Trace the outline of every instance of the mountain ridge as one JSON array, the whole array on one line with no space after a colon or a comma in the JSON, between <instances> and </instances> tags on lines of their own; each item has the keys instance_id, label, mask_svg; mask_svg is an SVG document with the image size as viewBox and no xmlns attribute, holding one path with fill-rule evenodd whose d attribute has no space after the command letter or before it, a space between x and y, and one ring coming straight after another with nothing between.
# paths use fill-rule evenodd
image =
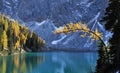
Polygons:
<instances>
[{"instance_id":1,"label":"mountain ridge","mask_svg":"<svg viewBox=\"0 0 120 73\"><path fill-rule=\"evenodd\" d=\"M76 23L74 22L79 22L79 21L87 23L88 26L93 30L96 28L98 28L101 33L102 31L104 35L105 35L109 32L106 32L99 21L104 14L105 11L104 10L107 6L108 2L105 0L73 0L75 1L69 0L45 0L35 0L37 1L31 0L32 1L24 0L0 0L3 1L3 2L0 7L1 11L0 12L6 13L7 14L14 18L19 20L21 23L25 23L28 28L29 26L29 29L33 30L46 41L47 47L60 48L68 48L66 49L73 48L84 48L93 49L97 50L95 43L90 42L90 41L87 37L87 40L82 38L78 37L80 33L76 33L68 35L63 34L59 35L56 35L52 33L55 29L65 24L67 25L67 24L71 22ZM5 1L9 2L9 4L8 5ZM103 38L106 40L107 40L106 37ZM2 8L5 7L4 9ZM7 13L6 11L7 9ZM11 4L13 5L10 5ZM7 7L8 6L10 7ZM41 34L43 35L40 35Z\"/></svg>"}]
</instances>

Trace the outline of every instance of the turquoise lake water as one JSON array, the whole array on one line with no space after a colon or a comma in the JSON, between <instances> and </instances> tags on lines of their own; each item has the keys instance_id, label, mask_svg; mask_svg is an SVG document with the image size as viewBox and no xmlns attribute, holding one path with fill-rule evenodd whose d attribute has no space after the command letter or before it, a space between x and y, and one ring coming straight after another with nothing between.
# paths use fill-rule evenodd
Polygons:
<instances>
[{"instance_id":1,"label":"turquoise lake water","mask_svg":"<svg viewBox=\"0 0 120 73\"><path fill-rule=\"evenodd\" d=\"M69 52L71 53L65 52L45 52L41 53L27 53L15 55L9 56L4 56L0 57L0 73L94 73L95 68L96 64L97 57L98 57L97 53L93 52L82 53L80 52L75 53Z\"/></svg>"}]
</instances>

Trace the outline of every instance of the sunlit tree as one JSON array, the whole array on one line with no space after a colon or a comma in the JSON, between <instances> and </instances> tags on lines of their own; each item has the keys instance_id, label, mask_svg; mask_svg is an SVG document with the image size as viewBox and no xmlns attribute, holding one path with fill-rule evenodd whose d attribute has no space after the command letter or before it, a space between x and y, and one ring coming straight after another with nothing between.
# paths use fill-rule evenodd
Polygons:
<instances>
[{"instance_id":1,"label":"sunlit tree","mask_svg":"<svg viewBox=\"0 0 120 73\"><path fill-rule=\"evenodd\" d=\"M109 50L108 52L109 48L104 42L102 37L102 33L99 32L98 29L96 29L93 31L90 30L85 23L77 22L79 23L74 23L76 24L72 23L68 24L69 25L65 25L62 27L60 27L54 31L55 34L59 34L63 33L68 34L73 32L73 33L77 32L81 32L81 36L80 34L81 37L86 37L86 36L92 39L93 40L98 41L99 40L101 42L102 46L104 46L104 53L105 58L104 58L108 63L109 59ZM103 48L103 47L102 47L102 48Z\"/></svg>"},{"instance_id":2,"label":"sunlit tree","mask_svg":"<svg viewBox=\"0 0 120 73\"><path fill-rule=\"evenodd\" d=\"M19 36L20 30L19 26L18 21L15 21L14 26L14 32L16 37Z\"/></svg>"},{"instance_id":3,"label":"sunlit tree","mask_svg":"<svg viewBox=\"0 0 120 73\"><path fill-rule=\"evenodd\" d=\"M30 49L34 47L35 48L34 50L40 49L45 43L42 39L43 38L38 37L38 35L34 32L29 31L29 30L25 25L23 26L24 25L19 25L18 21L14 20L9 17L4 15L0 15L0 53L4 53L5 55L9 54L9 55L15 52L21 51L22 49L25 50L25 48L29 48ZM6 53L3 52L5 51ZM33 47L30 47L31 46Z\"/></svg>"},{"instance_id":4,"label":"sunlit tree","mask_svg":"<svg viewBox=\"0 0 120 73\"><path fill-rule=\"evenodd\" d=\"M15 42L15 49L19 49L20 47L20 40L17 40L16 44Z\"/></svg>"},{"instance_id":5,"label":"sunlit tree","mask_svg":"<svg viewBox=\"0 0 120 73\"><path fill-rule=\"evenodd\" d=\"M2 49L7 50L8 50L8 41L6 31L3 31L3 34L1 38L2 48Z\"/></svg>"},{"instance_id":6,"label":"sunlit tree","mask_svg":"<svg viewBox=\"0 0 120 73\"><path fill-rule=\"evenodd\" d=\"M86 24L83 24L79 22L80 23L74 23L76 24L71 23L67 25L63 25L65 26L59 28L54 31L55 34L59 34L63 33L68 34L72 32L82 32L81 35L83 37L90 36L88 37L94 40L99 40L103 41L102 38L102 34L100 32L99 33L97 28L95 31L91 31L87 26Z\"/></svg>"}]
</instances>

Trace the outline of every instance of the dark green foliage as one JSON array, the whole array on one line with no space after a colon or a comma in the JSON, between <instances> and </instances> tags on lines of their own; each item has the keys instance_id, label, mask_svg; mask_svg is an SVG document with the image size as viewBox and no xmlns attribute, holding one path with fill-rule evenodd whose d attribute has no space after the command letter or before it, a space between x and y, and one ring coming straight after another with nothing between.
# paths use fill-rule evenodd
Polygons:
<instances>
[{"instance_id":1,"label":"dark green foliage","mask_svg":"<svg viewBox=\"0 0 120 73\"><path fill-rule=\"evenodd\" d=\"M109 56L109 61L111 61L106 64L108 65L105 65L102 61L101 63L101 59L105 59L101 56L98 57L100 57L98 61L97 70L97 72L100 73L115 73L116 71L120 71L120 0L109 0L109 5L106 9L105 18L104 16L102 21L105 21L106 22L105 26L106 30L108 30L113 33L113 35L111 39L109 41L110 45L109 49L110 47ZM103 69L104 66L104 70L105 71L98 72L98 70L99 70ZM99 55L101 55L103 54L99 52ZM102 52L102 49L101 50Z\"/></svg>"},{"instance_id":2,"label":"dark green foliage","mask_svg":"<svg viewBox=\"0 0 120 73\"><path fill-rule=\"evenodd\" d=\"M109 56L109 52L106 53L105 49L106 49L104 45L100 42L98 47L100 47L98 49L99 57L97 61L96 72L97 73L106 73L110 70L107 68L111 66L111 63L108 63L107 59L108 61L108 57L105 55L108 54Z\"/></svg>"},{"instance_id":3,"label":"dark green foliage","mask_svg":"<svg viewBox=\"0 0 120 73\"><path fill-rule=\"evenodd\" d=\"M97 70L99 73L101 67L102 69L104 67L106 63L105 62L106 59L105 54L104 47L102 43L100 43L99 46L99 51L98 49L99 57L97 63Z\"/></svg>"},{"instance_id":4,"label":"dark green foliage","mask_svg":"<svg viewBox=\"0 0 120 73\"><path fill-rule=\"evenodd\" d=\"M33 51L37 51L38 48L40 51L41 47L43 47L45 45L45 41L43 40L39 37L38 36L38 35L33 32L30 32L27 27L20 25L19 25L18 21L16 21L4 15L0 15L0 55L2 54L4 55L5 53L5 55L14 53L19 52L21 52L23 50L29 49Z\"/></svg>"},{"instance_id":5,"label":"dark green foliage","mask_svg":"<svg viewBox=\"0 0 120 73\"><path fill-rule=\"evenodd\" d=\"M36 51L39 50L40 47L41 49L42 45L45 45L45 41L41 40L43 39L37 36L39 35L37 35L33 32L31 32L33 33L29 32L29 36L26 37L28 38L26 44L25 44L29 49L30 47L32 51ZM42 43L41 44L41 42L42 42Z\"/></svg>"}]
</instances>

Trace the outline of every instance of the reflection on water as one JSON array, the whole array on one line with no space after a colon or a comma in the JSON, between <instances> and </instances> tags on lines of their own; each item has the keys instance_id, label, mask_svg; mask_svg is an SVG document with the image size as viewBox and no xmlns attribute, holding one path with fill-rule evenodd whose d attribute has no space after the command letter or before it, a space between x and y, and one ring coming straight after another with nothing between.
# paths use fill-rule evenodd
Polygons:
<instances>
[{"instance_id":1,"label":"reflection on water","mask_svg":"<svg viewBox=\"0 0 120 73\"><path fill-rule=\"evenodd\" d=\"M62 52L46 52L42 53L30 53L17 55L11 56L6 56L0 57L0 73L93 73L93 72L95 69L96 62L98 55L97 57L97 53L70 53L66 52L68 53Z\"/></svg>"},{"instance_id":2,"label":"reflection on water","mask_svg":"<svg viewBox=\"0 0 120 73\"><path fill-rule=\"evenodd\" d=\"M35 67L42 62L43 62L44 58L44 56L42 55L37 56L37 53L36 55L30 54L19 54L21 55L7 56L0 57L0 73L32 73L32 71L34 68Z\"/></svg>"}]
</instances>

